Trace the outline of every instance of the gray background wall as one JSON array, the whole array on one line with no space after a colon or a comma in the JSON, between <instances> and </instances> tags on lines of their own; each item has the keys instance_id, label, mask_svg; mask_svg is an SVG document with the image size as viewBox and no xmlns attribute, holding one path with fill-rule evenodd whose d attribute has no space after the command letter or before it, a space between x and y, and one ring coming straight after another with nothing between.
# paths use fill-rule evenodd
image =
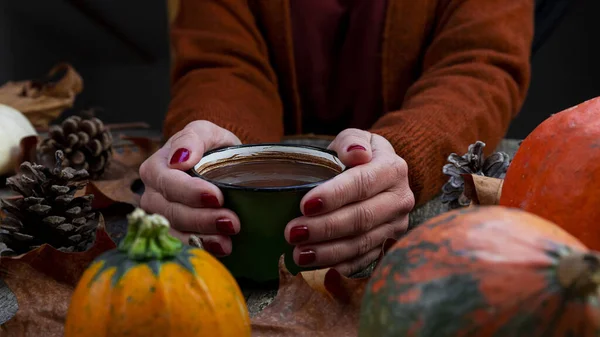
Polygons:
<instances>
[{"instance_id":1,"label":"gray background wall","mask_svg":"<svg viewBox=\"0 0 600 337\"><path fill-rule=\"evenodd\" d=\"M100 117L109 122L144 121L159 129L168 103L169 87L168 79L169 59L168 52L166 2L161 0L0 0L0 84L10 80L28 79L45 74L54 64L65 60L71 62L84 78L85 88L76 103L76 108L98 105L106 109ZM521 112L509 130L508 137L522 138L549 115L588 99L600 95L600 23L596 19L600 9L600 0L573 0L573 6L550 37L533 58L533 77L528 97Z\"/></svg>"}]
</instances>

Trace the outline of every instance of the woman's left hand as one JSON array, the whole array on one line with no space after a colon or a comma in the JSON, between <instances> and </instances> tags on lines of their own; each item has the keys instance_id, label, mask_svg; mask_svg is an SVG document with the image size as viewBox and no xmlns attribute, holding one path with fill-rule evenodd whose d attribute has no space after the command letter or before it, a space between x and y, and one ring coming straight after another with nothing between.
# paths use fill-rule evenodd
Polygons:
<instances>
[{"instance_id":1,"label":"woman's left hand","mask_svg":"<svg viewBox=\"0 0 600 337\"><path fill-rule=\"evenodd\" d=\"M296 246L294 250L294 261L301 267L333 267L346 276L363 269L378 257L385 239L391 237L396 238L408 229L408 214L414 206L414 196L409 187L407 164L395 151L391 144L381 136L357 129L346 129L339 134L328 148L336 151L341 161L350 168L332 179L316 187L307 193L301 202L302 216L291 221L285 229L286 240Z\"/></svg>"}]
</instances>

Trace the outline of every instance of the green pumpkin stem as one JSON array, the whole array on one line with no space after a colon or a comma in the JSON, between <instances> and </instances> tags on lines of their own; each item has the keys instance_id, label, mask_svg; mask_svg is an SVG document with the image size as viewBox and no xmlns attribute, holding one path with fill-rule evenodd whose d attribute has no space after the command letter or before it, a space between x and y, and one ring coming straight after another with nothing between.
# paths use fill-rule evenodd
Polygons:
<instances>
[{"instance_id":1,"label":"green pumpkin stem","mask_svg":"<svg viewBox=\"0 0 600 337\"><path fill-rule=\"evenodd\" d=\"M598 291L600 284L600 253L590 252L588 253L575 253L562 257L559 262L557 272L559 283L572 294L576 296L585 296L594 294Z\"/></svg>"},{"instance_id":2,"label":"green pumpkin stem","mask_svg":"<svg viewBox=\"0 0 600 337\"><path fill-rule=\"evenodd\" d=\"M167 219L157 214L149 215L142 210L138 208L128 215L128 230L126 235L119 245L119 251L126 253L130 259L137 260L151 260L155 259L160 260L174 257L183 249L183 243L169 234L169 224Z\"/></svg>"}]
</instances>

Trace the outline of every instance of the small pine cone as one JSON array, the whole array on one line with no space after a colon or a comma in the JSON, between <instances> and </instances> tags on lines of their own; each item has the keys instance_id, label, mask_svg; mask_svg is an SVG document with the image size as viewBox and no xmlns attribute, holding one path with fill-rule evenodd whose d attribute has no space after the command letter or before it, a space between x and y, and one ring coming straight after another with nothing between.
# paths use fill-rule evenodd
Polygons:
<instances>
[{"instance_id":1,"label":"small pine cone","mask_svg":"<svg viewBox=\"0 0 600 337\"><path fill-rule=\"evenodd\" d=\"M90 115L84 117L76 116L72 116L63 121L60 125L51 125L48 132L48 137L41 142L38 148L38 162L42 163L49 167L54 165L54 157L55 151L62 150L66 158L63 162L63 167L71 167L77 170L84 170L88 171L91 179L96 179L100 177L108 167L112 158L112 135L101 120Z\"/></svg>"},{"instance_id":2,"label":"small pine cone","mask_svg":"<svg viewBox=\"0 0 600 337\"><path fill-rule=\"evenodd\" d=\"M496 152L486 158L484 157L483 150L486 144L478 140L476 143L472 144L468 147L468 152L462 156L452 153L447 159L449 163L443 166L443 173L450 178L442 187L442 203L448 203L451 209L468 206L471 200L464 194L464 183L463 174L472 174L496 178L503 179L510 163L510 158L508 154L504 152Z\"/></svg>"},{"instance_id":3,"label":"small pine cone","mask_svg":"<svg viewBox=\"0 0 600 337\"><path fill-rule=\"evenodd\" d=\"M93 199L93 194L75 197L76 191L85 187L89 174L84 170L76 170L70 167L63 168L64 154L60 151L56 151L56 166L52 169L45 166L26 162L22 163L20 167L22 174L7 179L7 185L14 191L20 194L22 198L11 200L1 200L0 205L6 216L0 220L0 254L21 254L47 243L62 251L84 251L93 243L98 222L96 213L92 211L91 203Z\"/></svg>"}]
</instances>

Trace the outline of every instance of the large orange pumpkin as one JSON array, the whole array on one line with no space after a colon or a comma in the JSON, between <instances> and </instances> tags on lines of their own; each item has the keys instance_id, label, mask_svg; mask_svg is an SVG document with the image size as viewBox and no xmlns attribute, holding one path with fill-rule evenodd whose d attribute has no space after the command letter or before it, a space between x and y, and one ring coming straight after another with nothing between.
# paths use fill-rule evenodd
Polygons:
<instances>
[{"instance_id":1,"label":"large orange pumpkin","mask_svg":"<svg viewBox=\"0 0 600 337\"><path fill-rule=\"evenodd\" d=\"M497 336L556 337L597 337L600 330L600 254L589 250L566 231L542 218L521 210L499 206L465 208L445 213L419 226L400 240L386 253L370 279L362 302L359 336L447 337L493 337Z\"/></svg>"},{"instance_id":2,"label":"large orange pumpkin","mask_svg":"<svg viewBox=\"0 0 600 337\"><path fill-rule=\"evenodd\" d=\"M65 337L99 337L120 336L137 337L204 336L227 337L232 336L249 337L251 332L249 316L244 298L235 280L221 263L204 250L186 246L168 234L168 222L160 216L148 216L138 209L131 214L128 233L117 249L108 252L98 257L85 272L79 282L72 297L65 325Z\"/></svg>"},{"instance_id":3,"label":"large orange pumpkin","mask_svg":"<svg viewBox=\"0 0 600 337\"><path fill-rule=\"evenodd\" d=\"M559 225L576 237L590 248L600 250L600 96L556 114L541 123L522 143L515 155L505 177L500 204L509 207L517 207L545 218Z\"/></svg>"}]
</instances>

